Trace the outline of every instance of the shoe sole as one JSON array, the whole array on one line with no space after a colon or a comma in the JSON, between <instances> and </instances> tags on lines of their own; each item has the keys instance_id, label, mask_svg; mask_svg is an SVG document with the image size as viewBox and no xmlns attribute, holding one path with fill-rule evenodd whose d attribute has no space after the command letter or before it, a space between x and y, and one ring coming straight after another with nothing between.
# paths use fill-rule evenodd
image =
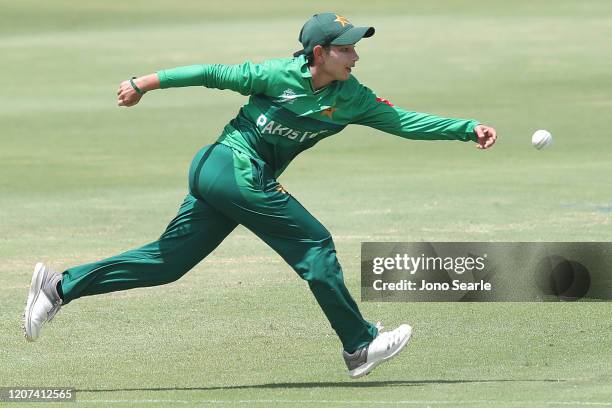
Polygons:
<instances>
[{"instance_id":1,"label":"shoe sole","mask_svg":"<svg viewBox=\"0 0 612 408\"><path fill-rule=\"evenodd\" d=\"M26 340L33 343L38 337L33 337L31 331L31 308L37 300L42 288L42 280L44 276L45 267L43 263L37 263L35 266L28 295L26 306L23 317L23 329Z\"/></svg>"},{"instance_id":2,"label":"shoe sole","mask_svg":"<svg viewBox=\"0 0 612 408\"><path fill-rule=\"evenodd\" d=\"M399 354L404 348L407 344L411 338L412 334L412 327L410 326L409 332L406 338L394 352L388 356L384 358L366 365L362 369L358 369L353 373L349 373L349 376L354 379L362 377L367 375L371 373L376 367L382 363L391 359Z\"/></svg>"}]
</instances>

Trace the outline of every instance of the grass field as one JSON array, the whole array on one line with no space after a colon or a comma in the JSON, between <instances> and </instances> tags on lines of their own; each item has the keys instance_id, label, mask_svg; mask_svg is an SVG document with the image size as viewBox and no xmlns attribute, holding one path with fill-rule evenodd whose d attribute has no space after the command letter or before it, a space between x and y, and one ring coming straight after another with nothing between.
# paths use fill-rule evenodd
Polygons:
<instances>
[{"instance_id":1,"label":"grass field","mask_svg":"<svg viewBox=\"0 0 612 408\"><path fill-rule=\"evenodd\" d=\"M358 44L361 59L353 74L380 95L403 107L447 116L476 118L497 128L501 139L492 150L483 152L458 142L412 142L363 127L350 127L297 158L281 178L282 183L333 233L349 290L358 298L361 241L609 241L612 223L610 118L612 110L612 4L608 1L379 1L371 4L343 1L182 2L0 1L0 50L3 70L0 81L0 317L0 386L75 386L79 406L310 406L519 407L612 406L612 307L610 303L359 303L364 316L389 328L406 321L416 328L412 342L400 356L361 381L349 381L340 353L340 345L304 282L273 252L248 231L240 227L206 260L174 284L80 299L64 308L37 344L24 341L19 322L34 262L47 260L58 270L109 256L156 239L176 211L186 191L186 172L194 152L215 139L246 98L229 92L194 88L152 92L134 109L118 109L114 95L121 80L165 68L196 63L232 63L285 56L298 49L297 35L304 20L316 11L338 11L359 25L375 25L377 35ZM552 131L556 144L547 151L537 151L530 146L530 134L541 127Z\"/></svg>"}]
</instances>

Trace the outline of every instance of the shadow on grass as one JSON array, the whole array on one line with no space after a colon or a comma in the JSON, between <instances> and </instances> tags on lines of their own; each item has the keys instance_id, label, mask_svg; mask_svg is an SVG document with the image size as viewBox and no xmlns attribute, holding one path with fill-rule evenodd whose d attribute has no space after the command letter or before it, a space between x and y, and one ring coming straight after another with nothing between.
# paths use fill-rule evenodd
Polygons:
<instances>
[{"instance_id":1,"label":"shadow on grass","mask_svg":"<svg viewBox=\"0 0 612 408\"><path fill-rule=\"evenodd\" d=\"M565 380L549 379L534 379L512 380L507 379L487 380L444 380L385 381L365 381L343 382L308 382L286 383L275 383L244 385L226 386L196 387L145 388L87 389L78 389L77 392L89 392L93 393L116 392L145 391L201 391L224 390L257 389L296 389L319 388L363 388L386 387L420 386L430 384L459 384L482 383L521 382L562 382Z\"/></svg>"}]
</instances>

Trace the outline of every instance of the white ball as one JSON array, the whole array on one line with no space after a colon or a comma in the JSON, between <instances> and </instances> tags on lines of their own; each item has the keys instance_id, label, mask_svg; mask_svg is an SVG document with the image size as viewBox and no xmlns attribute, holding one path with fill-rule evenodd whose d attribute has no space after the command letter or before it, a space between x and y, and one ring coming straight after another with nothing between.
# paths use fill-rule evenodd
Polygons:
<instances>
[{"instance_id":1,"label":"white ball","mask_svg":"<svg viewBox=\"0 0 612 408\"><path fill-rule=\"evenodd\" d=\"M532 136L532 145L538 150L546 148L552 145L553 141L552 136L550 132L546 130L537 130Z\"/></svg>"}]
</instances>

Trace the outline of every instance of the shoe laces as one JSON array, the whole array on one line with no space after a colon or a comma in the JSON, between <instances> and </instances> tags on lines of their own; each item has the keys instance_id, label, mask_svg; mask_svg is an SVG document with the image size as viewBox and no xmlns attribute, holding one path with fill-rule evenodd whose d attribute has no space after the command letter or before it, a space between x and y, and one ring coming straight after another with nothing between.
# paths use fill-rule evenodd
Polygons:
<instances>
[{"instance_id":1,"label":"shoe laces","mask_svg":"<svg viewBox=\"0 0 612 408\"><path fill-rule=\"evenodd\" d=\"M376 326L379 331L380 338L386 342L386 349L388 350L395 346L401 342L401 335L398 330L396 330L385 332L381 332L384 327L381 323L377 321Z\"/></svg>"},{"instance_id":2,"label":"shoe laces","mask_svg":"<svg viewBox=\"0 0 612 408\"><path fill-rule=\"evenodd\" d=\"M53 302L52 307L49 311L47 317L46 322L51 322L55 316L59 311L62 305L62 299L60 298Z\"/></svg>"},{"instance_id":3,"label":"shoe laces","mask_svg":"<svg viewBox=\"0 0 612 408\"><path fill-rule=\"evenodd\" d=\"M49 270L52 275L49 281L43 291L52 303L52 307L48 310L46 322L51 322L55 316L59 311L63 303L63 301L58 292L56 287L61 278L58 278L58 275L50 269Z\"/></svg>"}]
</instances>

